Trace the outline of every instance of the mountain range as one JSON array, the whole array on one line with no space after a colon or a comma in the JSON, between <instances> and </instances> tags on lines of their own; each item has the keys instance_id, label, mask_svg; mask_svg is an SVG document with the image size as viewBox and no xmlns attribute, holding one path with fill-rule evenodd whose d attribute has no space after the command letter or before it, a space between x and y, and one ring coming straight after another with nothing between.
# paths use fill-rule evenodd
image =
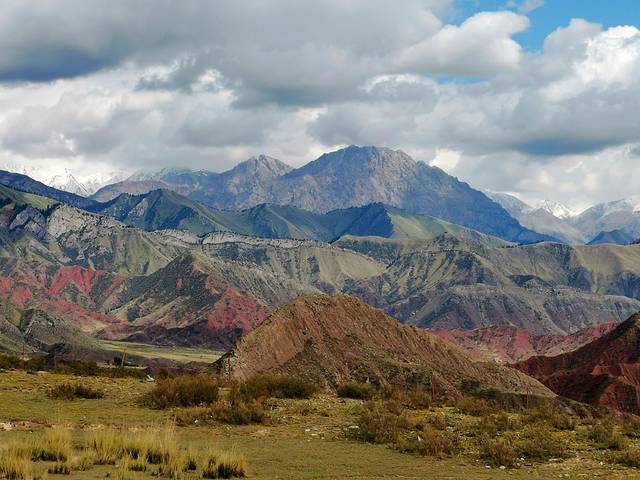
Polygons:
<instances>
[{"instance_id":1,"label":"mountain range","mask_svg":"<svg viewBox=\"0 0 640 480\"><path fill-rule=\"evenodd\" d=\"M322 156L302 167L294 169L275 159L265 156L254 157L226 172L218 173L202 171L164 170L154 175L144 175L100 189L92 198L103 202L111 200L123 193L144 193L145 186L151 189L166 188L216 209L237 210L249 208L265 203L292 206L312 212L323 213L342 208L362 206L373 203L381 203L402 209L409 213L431 216L510 241L525 243L553 239L523 227L503 208L484 194L435 167L414 160L403 152L384 148L351 146Z\"/></svg>"},{"instance_id":2,"label":"mountain range","mask_svg":"<svg viewBox=\"0 0 640 480\"><path fill-rule=\"evenodd\" d=\"M570 244L598 244L603 243L626 244L632 243L640 237L640 197L634 197L606 203L598 204L580 213L574 212L562 205L551 202L545 202L534 208L512 195L501 193L487 192L488 196L500 204L525 227L553 237Z\"/></svg>"}]
</instances>

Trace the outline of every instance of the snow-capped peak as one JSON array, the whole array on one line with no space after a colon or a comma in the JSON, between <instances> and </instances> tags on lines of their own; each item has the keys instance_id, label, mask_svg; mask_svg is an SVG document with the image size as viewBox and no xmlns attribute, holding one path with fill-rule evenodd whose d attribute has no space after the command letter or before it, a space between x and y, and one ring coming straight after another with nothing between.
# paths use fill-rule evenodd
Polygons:
<instances>
[{"instance_id":1,"label":"snow-capped peak","mask_svg":"<svg viewBox=\"0 0 640 480\"><path fill-rule=\"evenodd\" d=\"M566 206L558 202L553 201L549 200L544 200L538 204L537 208L548 212L558 218L563 219L573 217L579 214Z\"/></svg>"}]
</instances>

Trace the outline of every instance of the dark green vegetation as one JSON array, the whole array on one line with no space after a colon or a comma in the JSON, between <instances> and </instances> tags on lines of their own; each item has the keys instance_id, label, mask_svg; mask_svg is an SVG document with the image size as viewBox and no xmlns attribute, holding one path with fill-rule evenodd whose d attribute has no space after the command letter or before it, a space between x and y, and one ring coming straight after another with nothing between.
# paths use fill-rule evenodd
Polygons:
<instances>
[{"instance_id":1,"label":"dark green vegetation","mask_svg":"<svg viewBox=\"0 0 640 480\"><path fill-rule=\"evenodd\" d=\"M60 384L51 389L49 394L53 398L69 400L78 399L95 399L102 398L105 394L100 390L91 388L78 383L73 383L69 382L69 383Z\"/></svg>"}]
</instances>

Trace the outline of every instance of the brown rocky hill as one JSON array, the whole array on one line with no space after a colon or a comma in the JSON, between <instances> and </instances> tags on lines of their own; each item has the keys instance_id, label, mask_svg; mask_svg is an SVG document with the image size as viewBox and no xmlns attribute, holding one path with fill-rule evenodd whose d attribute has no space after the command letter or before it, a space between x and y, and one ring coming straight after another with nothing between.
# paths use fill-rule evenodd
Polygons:
<instances>
[{"instance_id":1,"label":"brown rocky hill","mask_svg":"<svg viewBox=\"0 0 640 480\"><path fill-rule=\"evenodd\" d=\"M574 351L552 357L536 356L515 365L517 369L538 379L556 393L581 402L606 406L640 415L640 314L635 314L612 331Z\"/></svg>"},{"instance_id":2,"label":"brown rocky hill","mask_svg":"<svg viewBox=\"0 0 640 480\"><path fill-rule=\"evenodd\" d=\"M557 334L540 335L511 325L500 325L466 331L462 330L431 330L434 334L458 345L468 352L477 357L487 360L494 360L500 363L516 363L537 355L551 356L573 351L611 331L618 325L614 323L604 323L592 325L569 335Z\"/></svg>"},{"instance_id":3,"label":"brown rocky hill","mask_svg":"<svg viewBox=\"0 0 640 480\"><path fill-rule=\"evenodd\" d=\"M432 386L441 394L455 394L464 381L479 381L481 388L549 396L550 392L536 381L512 369L488 362L477 362L456 346L426 331L403 325L394 319L352 297L346 296L307 295L299 297L279 309L248 335L239 340L233 352L219 362L221 369L231 361L233 376L243 380L259 373L286 374L304 378L331 388L348 381L366 381L404 385Z\"/></svg>"}]
</instances>

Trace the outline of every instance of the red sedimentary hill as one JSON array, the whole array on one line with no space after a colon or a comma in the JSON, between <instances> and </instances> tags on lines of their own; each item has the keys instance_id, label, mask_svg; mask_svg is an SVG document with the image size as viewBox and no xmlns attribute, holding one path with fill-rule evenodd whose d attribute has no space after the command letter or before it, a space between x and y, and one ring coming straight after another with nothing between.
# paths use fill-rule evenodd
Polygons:
<instances>
[{"instance_id":1,"label":"red sedimentary hill","mask_svg":"<svg viewBox=\"0 0 640 480\"><path fill-rule=\"evenodd\" d=\"M352 297L346 296L307 295L299 297L276 311L254 330L240 340L233 351L221 359L218 365L222 368L231 363L233 375L240 380L262 373L294 375L331 388L348 381L366 381L402 385L432 385L442 394L456 393L463 382L471 380L479 382L481 388L511 392L550 395L549 391L538 382L512 369L489 362L476 361L458 347L424 330L401 324L396 320Z\"/></svg>"},{"instance_id":2,"label":"red sedimentary hill","mask_svg":"<svg viewBox=\"0 0 640 480\"><path fill-rule=\"evenodd\" d=\"M467 331L461 330L432 330L433 333L458 345L476 357L488 360L493 360L503 363L516 363L537 355L551 356L572 351L592 341L613 330L617 324L610 323L592 325L569 335L554 334L540 335L518 327L506 325L500 326L494 326Z\"/></svg>"},{"instance_id":3,"label":"red sedimentary hill","mask_svg":"<svg viewBox=\"0 0 640 480\"><path fill-rule=\"evenodd\" d=\"M514 365L519 370L541 381L557 394L579 401L595 405L602 405L640 415L640 314L635 314L610 332L574 351L552 357L542 356L532 357L525 361Z\"/></svg>"}]
</instances>

